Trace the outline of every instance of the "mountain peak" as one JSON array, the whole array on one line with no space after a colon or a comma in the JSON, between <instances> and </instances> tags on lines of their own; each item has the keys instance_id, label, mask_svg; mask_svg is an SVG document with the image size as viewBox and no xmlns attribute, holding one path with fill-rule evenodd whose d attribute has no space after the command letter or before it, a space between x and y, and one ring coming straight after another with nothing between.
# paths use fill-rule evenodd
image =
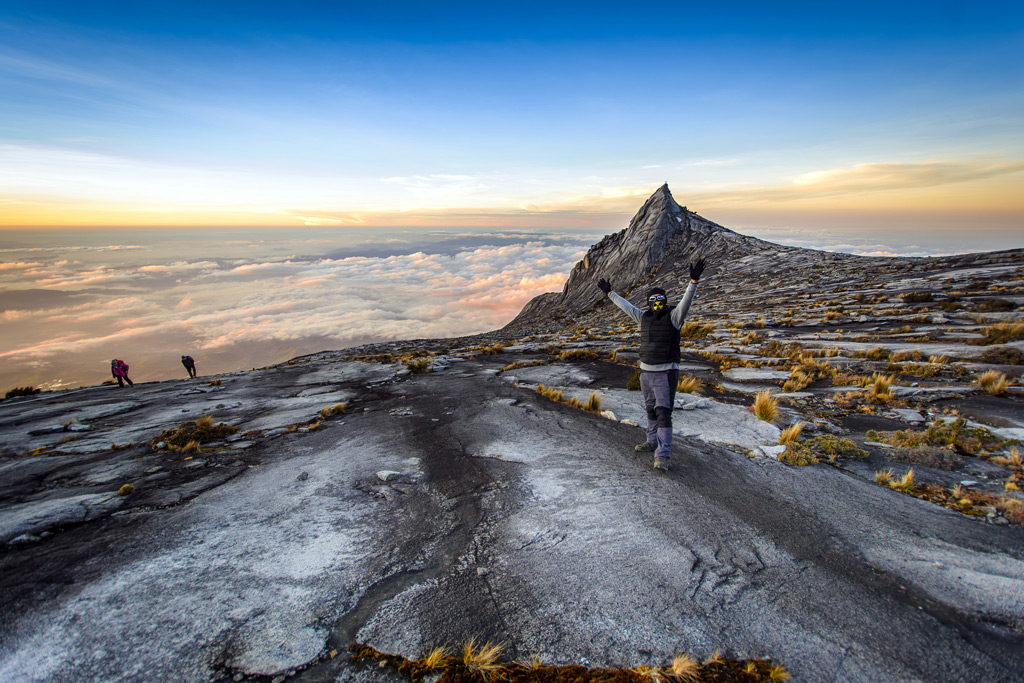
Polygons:
<instances>
[{"instance_id":1,"label":"mountain peak","mask_svg":"<svg viewBox=\"0 0 1024 683\"><path fill-rule=\"evenodd\" d=\"M728 256L742 256L767 243L739 235L705 219L678 205L666 182L647 199L625 229L605 237L591 248L583 259L575 265L561 293L543 294L531 301L509 326L516 327L540 324L560 316L577 314L590 308L603 298L596 282L602 278L608 279L616 291L623 294L659 275L668 281L663 284L677 284L682 281L681 269L698 255L714 255L719 261Z\"/></svg>"}]
</instances>

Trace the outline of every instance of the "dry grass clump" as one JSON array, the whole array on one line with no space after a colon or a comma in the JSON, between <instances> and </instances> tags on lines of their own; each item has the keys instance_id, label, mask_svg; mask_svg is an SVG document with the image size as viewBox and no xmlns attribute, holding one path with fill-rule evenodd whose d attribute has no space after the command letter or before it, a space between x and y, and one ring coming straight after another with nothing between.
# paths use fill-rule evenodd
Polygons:
<instances>
[{"instance_id":1,"label":"dry grass clump","mask_svg":"<svg viewBox=\"0 0 1024 683\"><path fill-rule=\"evenodd\" d=\"M693 321L684 323L680 331L681 338L686 339L703 339L713 332L715 328L713 324Z\"/></svg>"},{"instance_id":2,"label":"dry grass clump","mask_svg":"<svg viewBox=\"0 0 1024 683\"><path fill-rule=\"evenodd\" d=\"M585 410L589 412L600 413L602 409L602 404L601 399L597 392L592 392L587 401L582 407Z\"/></svg>"},{"instance_id":3,"label":"dry grass clump","mask_svg":"<svg viewBox=\"0 0 1024 683\"><path fill-rule=\"evenodd\" d=\"M798 437L805 426L803 422L798 422L782 430L780 437L780 445L787 445L792 442L796 442Z\"/></svg>"},{"instance_id":4,"label":"dry grass clump","mask_svg":"<svg viewBox=\"0 0 1024 683\"><path fill-rule=\"evenodd\" d=\"M992 458L992 462L1005 466L1019 473L1024 473L1024 465L1020 452L1017 448L1013 448L1009 452L1007 456L999 456Z\"/></svg>"},{"instance_id":5,"label":"dry grass clump","mask_svg":"<svg viewBox=\"0 0 1024 683\"><path fill-rule=\"evenodd\" d=\"M135 487L131 484L125 484L120 487L118 491L118 495L124 497L130 495L135 492Z\"/></svg>"},{"instance_id":6,"label":"dry grass clump","mask_svg":"<svg viewBox=\"0 0 1024 683\"><path fill-rule=\"evenodd\" d=\"M1001 344L1024 339L1024 322L1002 322L989 326L982 329L983 338L978 340L973 340L969 343L976 345L986 345Z\"/></svg>"},{"instance_id":7,"label":"dry grass clump","mask_svg":"<svg viewBox=\"0 0 1024 683\"><path fill-rule=\"evenodd\" d=\"M823 317L823 321L831 321L836 319L840 317L841 313L835 310L828 310Z\"/></svg>"},{"instance_id":8,"label":"dry grass clump","mask_svg":"<svg viewBox=\"0 0 1024 683\"><path fill-rule=\"evenodd\" d=\"M425 667L432 670L440 668L446 659L450 657L450 650L445 646L437 646L432 648L427 655L419 661Z\"/></svg>"},{"instance_id":9,"label":"dry grass clump","mask_svg":"<svg viewBox=\"0 0 1024 683\"><path fill-rule=\"evenodd\" d=\"M496 644L489 641L478 647L472 638L463 648L463 663L467 670L476 674L486 681L501 668L498 658L504 648L501 644Z\"/></svg>"},{"instance_id":10,"label":"dry grass clump","mask_svg":"<svg viewBox=\"0 0 1024 683\"><path fill-rule=\"evenodd\" d=\"M496 355L504 352L505 348L501 343L496 343L489 346L480 347L479 351L480 355Z\"/></svg>"},{"instance_id":11,"label":"dry grass clump","mask_svg":"<svg viewBox=\"0 0 1024 683\"><path fill-rule=\"evenodd\" d=\"M215 379L209 382L208 381L208 386L214 387L216 386L220 386L223 382L219 379Z\"/></svg>"},{"instance_id":12,"label":"dry grass clump","mask_svg":"<svg viewBox=\"0 0 1024 683\"><path fill-rule=\"evenodd\" d=\"M346 407L346 403L338 403L333 406L325 407L320 411L320 415L324 418L328 418L334 416L343 414Z\"/></svg>"},{"instance_id":13,"label":"dry grass clump","mask_svg":"<svg viewBox=\"0 0 1024 683\"><path fill-rule=\"evenodd\" d=\"M828 358L833 357L837 357L839 354L839 348L834 346L830 347L824 347L818 350L818 356Z\"/></svg>"},{"instance_id":14,"label":"dry grass clump","mask_svg":"<svg viewBox=\"0 0 1024 683\"><path fill-rule=\"evenodd\" d=\"M873 403L885 403L892 399L893 395L890 390L894 377L891 375L880 375L876 373L870 378L870 382L867 387L867 395L869 400Z\"/></svg>"},{"instance_id":15,"label":"dry grass clump","mask_svg":"<svg viewBox=\"0 0 1024 683\"><path fill-rule=\"evenodd\" d=\"M804 351L798 342L792 342L784 344L775 339L771 339L758 350L758 354L763 356L784 357L795 359L801 356Z\"/></svg>"},{"instance_id":16,"label":"dry grass clump","mask_svg":"<svg viewBox=\"0 0 1024 683\"><path fill-rule=\"evenodd\" d=\"M698 661L688 654L684 653L680 653L673 657L670 667L672 675L676 680L688 683L696 683L699 679L698 675L701 667Z\"/></svg>"},{"instance_id":17,"label":"dry grass clump","mask_svg":"<svg viewBox=\"0 0 1024 683\"><path fill-rule=\"evenodd\" d=\"M778 417L778 399L772 396L768 389L757 392L752 408L752 412L761 420L771 423Z\"/></svg>"},{"instance_id":18,"label":"dry grass clump","mask_svg":"<svg viewBox=\"0 0 1024 683\"><path fill-rule=\"evenodd\" d=\"M908 362L900 364L890 364L887 370L901 374L922 377L930 377L939 373L942 366L931 363L922 363Z\"/></svg>"},{"instance_id":19,"label":"dry grass clump","mask_svg":"<svg viewBox=\"0 0 1024 683\"><path fill-rule=\"evenodd\" d=\"M559 361L576 360L596 360L600 355L598 351L591 349L572 349L570 350L561 351L557 356Z\"/></svg>"},{"instance_id":20,"label":"dry grass clump","mask_svg":"<svg viewBox=\"0 0 1024 683\"><path fill-rule=\"evenodd\" d=\"M679 378L677 385L677 391L683 393L696 393L701 389L702 385L701 380L693 376L686 375Z\"/></svg>"},{"instance_id":21,"label":"dry grass clump","mask_svg":"<svg viewBox=\"0 0 1024 683\"><path fill-rule=\"evenodd\" d=\"M421 357L419 358L410 358L402 361L402 364L413 374L422 374L429 373L433 362L432 357Z\"/></svg>"},{"instance_id":22,"label":"dry grass clump","mask_svg":"<svg viewBox=\"0 0 1024 683\"><path fill-rule=\"evenodd\" d=\"M476 683L492 681L507 683L653 683L713 681L717 683L741 682L786 681L790 676L782 666L765 659L738 660L715 654L702 664L688 654L678 654L664 667L642 665L631 668L590 668L577 664L560 665L546 664L534 654L528 662L499 661L502 646L486 643L482 647L471 641L462 648L462 656L454 656L445 648L434 648L427 656L417 660L410 660L400 655L382 653L367 645L355 643L350 646L352 663L368 661L382 667L387 665L412 682L430 680L436 683Z\"/></svg>"},{"instance_id":23,"label":"dry grass clump","mask_svg":"<svg viewBox=\"0 0 1024 683\"><path fill-rule=\"evenodd\" d=\"M540 360L535 360L531 361L516 361L507 365L506 365L499 369L499 373L511 370L542 365L546 361Z\"/></svg>"},{"instance_id":24,"label":"dry grass clump","mask_svg":"<svg viewBox=\"0 0 1024 683\"><path fill-rule=\"evenodd\" d=\"M925 291L927 292L909 292L898 295L906 303L918 303L929 302L934 299L934 293Z\"/></svg>"},{"instance_id":25,"label":"dry grass clump","mask_svg":"<svg viewBox=\"0 0 1024 683\"><path fill-rule=\"evenodd\" d=\"M996 370L988 370L977 379L977 384L986 391L989 395L1000 395L1004 393L1009 385L1009 382L1005 374Z\"/></svg>"},{"instance_id":26,"label":"dry grass clump","mask_svg":"<svg viewBox=\"0 0 1024 683\"><path fill-rule=\"evenodd\" d=\"M151 447L155 449L157 443L164 442L167 449L173 452L193 452L199 450L201 444L220 440L238 431L237 427L223 423L214 425L212 416L204 416L195 421L184 422L178 428L166 430L152 439L149 443Z\"/></svg>"},{"instance_id":27,"label":"dry grass clump","mask_svg":"<svg viewBox=\"0 0 1024 683\"><path fill-rule=\"evenodd\" d=\"M640 391L641 389L640 371L636 370L627 381L627 390L632 391Z\"/></svg>"},{"instance_id":28,"label":"dry grass clump","mask_svg":"<svg viewBox=\"0 0 1024 683\"><path fill-rule=\"evenodd\" d=\"M888 349L880 346L877 346L873 348L865 351L859 351L854 354L854 358L864 358L872 360L889 360L892 354Z\"/></svg>"},{"instance_id":29,"label":"dry grass clump","mask_svg":"<svg viewBox=\"0 0 1024 683\"><path fill-rule=\"evenodd\" d=\"M792 369L790 377L783 383L782 390L787 393L799 391L807 387L813 382L812 378L803 373L799 367Z\"/></svg>"},{"instance_id":30,"label":"dry grass clump","mask_svg":"<svg viewBox=\"0 0 1024 683\"><path fill-rule=\"evenodd\" d=\"M924 357L923 353L917 349L905 350L893 353L889 362L896 363L907 361L922 361Z\"/></svg>"},{"instance_id":31,"label":"dry grass clump","mask_svg":"<svg viewBox=\"0 0 1024 683\"><path fill-rule=\"evenodd\" d=\"M546 387L542 384L538 384L535 390L538 393L556 402L565 402L564 392L560 390Z\"/></svg>"}]
</instances>

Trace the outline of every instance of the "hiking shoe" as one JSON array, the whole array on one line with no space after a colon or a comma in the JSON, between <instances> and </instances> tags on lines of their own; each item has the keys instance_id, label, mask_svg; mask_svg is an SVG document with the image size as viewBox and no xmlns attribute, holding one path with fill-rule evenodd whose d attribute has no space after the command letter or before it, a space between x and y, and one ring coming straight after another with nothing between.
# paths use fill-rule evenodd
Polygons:
<instances>
[{"instance_id":1,"label":"hiking shoe","mask_svg":"<svg viewBox=\"0 0 1024 683\"><path fill-rule=\"evenodd\" d=\"M653 468L664 472L669 470L669 463L667 459L658 458L656 457L653 464Z\"/></svg>"},{"instance_id":2,"label":"hiking shoe","mask_svg":"<svg viewBox=\"0 0 1024 683\"><path fill-rule=\"evenodd\" d=\"M640 452L654 452L656 449L656 445L649 442L643 442L635 446L635 451Z\"/></svg>"}]
</instances>

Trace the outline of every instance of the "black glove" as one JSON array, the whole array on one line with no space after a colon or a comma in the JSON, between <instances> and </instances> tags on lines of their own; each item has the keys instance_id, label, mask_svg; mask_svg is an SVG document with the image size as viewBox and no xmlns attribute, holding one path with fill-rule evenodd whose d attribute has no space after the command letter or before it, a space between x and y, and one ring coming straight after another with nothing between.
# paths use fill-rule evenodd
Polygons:
<instances>
[{"instance_id":1,"label":"black glove","mask_svg":"<svg viewBox=\"0 0 1024 683\"><path fill-rule=\"evenodd\" d=\"M698 281L705 267L705 261L703 257L699 257L696 262L689 264L690 279L693 281Z\"/></svg>"},{"instance_id":2,"label":"black glove","mask_svg":"<svg viewBox=\"0 0 1024 683\"><path fill-rule=\"evenodd\" d=\"M612 288L610 282L606 279L602 278L598 280L597 285L601 290L606 297L609 294Z\"/></svg>"}]
</instances>

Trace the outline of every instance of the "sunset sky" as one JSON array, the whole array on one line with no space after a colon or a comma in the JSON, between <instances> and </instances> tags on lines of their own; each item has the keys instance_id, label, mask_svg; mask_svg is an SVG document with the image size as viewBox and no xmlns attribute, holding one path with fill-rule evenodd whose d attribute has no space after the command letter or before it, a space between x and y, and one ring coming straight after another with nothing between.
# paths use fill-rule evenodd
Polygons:
<instances>
[{"instance_id":1,"label":"sunset sky","mask_svg":"<svg viewBox=\"0 0 1024 683\"><path fill-rule=\"evenodd\" d=\"M620 229L647 196L666 180L679 202L731 228L893 231L963 230L965 223L999 247L1021 246L1024 206L1024 8L1021 2L836 3L584 2L79 2L5 0L0 6L0 226L586 226Z\"/></svg>"}]
</instances>

